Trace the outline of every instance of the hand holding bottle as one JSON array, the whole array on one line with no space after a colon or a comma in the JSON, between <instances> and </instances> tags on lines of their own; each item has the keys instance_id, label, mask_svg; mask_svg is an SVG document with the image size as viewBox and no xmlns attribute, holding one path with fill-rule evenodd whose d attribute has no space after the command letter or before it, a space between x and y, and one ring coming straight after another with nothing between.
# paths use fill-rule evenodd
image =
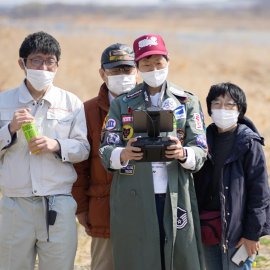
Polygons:
<instances>
[{"instance_id":1,"label":"hand holding bottle","mask_svg":"<svg viewBox=\"0 0 270 270\"><path fill-rule=\"evenodd\" d=\"M35 119L34 118L30 113L30 109L28 108L24 108L16 110L13 116L13 118L9 125L9 129L11 133L12 136L14 134L21 128L22 124L31 122Z\"/></svg>"}]
</instances>

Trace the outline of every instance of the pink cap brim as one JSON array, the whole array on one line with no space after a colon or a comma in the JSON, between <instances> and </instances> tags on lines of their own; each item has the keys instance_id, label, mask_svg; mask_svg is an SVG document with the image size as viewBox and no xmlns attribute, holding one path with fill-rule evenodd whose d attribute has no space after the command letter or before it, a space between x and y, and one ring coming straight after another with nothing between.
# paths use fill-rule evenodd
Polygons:
<instances>
[{"instance_id":1,"label":"pink cap brim","mask_svg":"<svg viewBox=\"0 0 270 270\"><path fill-rule=\"evenodd\" d=\"M168 52L166 52L158 50L154 50L152 51L148 51L144 53L137 57L135 55L135 61L138 61L145 57L152 55L163 55L167 56L168 54Z\"/></svg>"}]
</instances>

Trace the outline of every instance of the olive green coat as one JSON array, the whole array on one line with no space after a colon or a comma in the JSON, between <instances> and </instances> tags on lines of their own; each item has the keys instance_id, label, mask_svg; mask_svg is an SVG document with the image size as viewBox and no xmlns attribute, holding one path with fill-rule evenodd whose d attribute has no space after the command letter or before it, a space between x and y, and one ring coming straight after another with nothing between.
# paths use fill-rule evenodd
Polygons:
<instances>
[{"instance_id":1,"label":"olive green coat","mask_svg":"<svg viewBox=\"0 0 270 270\"><path fill-rule=\"evenodd\" d=\"M116 270L161 270L160 255L159 228L156 210L151 163L130 161L126 168L115 171L111 191L111 236L113 248L114 266ZM193 182L192 172L183 168L179 161L167 162L168 178L168 188L164 213L164 225L166 237L165 242L165 254L166 270L203 270L204 266L200 236L200 227L196 199ZM168 134L161 134L177 136L183 141L183 145L194 150L196 158L196 167L194 171L200 170L206 157L206 147L205 136L203 117L198 99L190 93L180 90L176 87L168 84L162 100L184 110L175 115L174 131ZM140 84L130 92L115 99L111 105L103 135L100 153L104 166L109 169L111 153L115 147L124 146L129 138L139 135L133 134L132 119L128 118L134 109L146 109L148 99L144 89L144 84Z\"/></svg>"}]
</instances>

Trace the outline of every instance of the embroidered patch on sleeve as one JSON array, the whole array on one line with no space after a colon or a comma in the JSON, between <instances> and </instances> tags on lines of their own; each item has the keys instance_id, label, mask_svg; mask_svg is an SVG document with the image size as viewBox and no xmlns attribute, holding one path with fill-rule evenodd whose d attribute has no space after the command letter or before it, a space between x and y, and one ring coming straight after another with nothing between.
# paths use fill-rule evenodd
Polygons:
<instances>
[{"instance_id":1,"label":"embroidered patch on sleeve","mask_svg":"<svg viewBox=\"0 0 270 270\"><path fill-rule=\"evenodd\" d=\"M133 116L131 115L122 115L122 121L123 125L132 123L133 121Z\"/></svg>"},{"instance_id":2,"label":"embroidered patch on sleeve","mask_svg":"<svg viewBox=\"0 0 270 270\"><path fill-rule=\"evenodd\" d=\"M112 145L121 143L120 142L120 136L118 134L114 133L108 133L107 136L106 140L107 144Z\"/></svg>"},{"instance_id":3,"label":"embroidered patch on sleeve","mask_svg":"<svg viewBox=\"0 0 270 270\"><path fill-rule=\"evenodd\" d=\"M201 119L201 115L198 113L194 113L195 128L198 130L203 130L203 123Z\"/></svg>"},{"instance_id":4,"label":"embroidered patch on sleeve","mask_svg":"<svg viewBox=\"0 0 270 270\"><path fill-rule=\"evenodd\" d=\"M200 134L196 136L196 142L197 146L201 147L202 148L207 149L207 143L206 136L204 134Z\"/></svg>"},{"instance_id":5,"label":"embroidered patch on sleeve","mask_svg":"<svg viewBox=\"0 0 270 270\"><path fill-rule=\"evenodd\" d=\"M185 119L186 118L186 114L185 105L180 105L180 106L176 108L174 112L175 118L177 120L181 119Z\"/></svg>"},{"instance_id":6,"label":"embroidered patch on sleeve","mask_svg":"<svg viewBox=\"0 0 270 270\"><path fill-rule=\"evenodd\" d=\"M128 140L133 137L134 131L132 126L130 125L124 125L123 128L123 140Z\"/></svg>"},{"instance_id":7,"label":"embroidered patch on sleeve","mask_svg":"<svg viewBox=\"0 0 270 270\"><path fill-rule=\"evenodd\" d=\"M108 130L112 130L115 129L116 125L116 120L111 118L107 120L105 128Z\"/></svg>"},{"instance_id":8,"label":"embroidered patch on sleeve","mask_svg":"<svg viewBox=\"0 0 270 270\"><path fill-rule=\"evenodd\" d=\"M185 137L185 131L182 129L177 129L177 137L182 144L183 144Z\"/></svg>"},{"instance_id":9,"label":"embroidered patch on sleeve","mask_svg":"<svg viewBox=\"0 0 270 270\"><path fill-rule=\"evenodd\" d=\"M166 110L174 110L177 106L176 101L172 98L167 98L167 99L163 101L162 106L163 109Z\"/></svg>"},{"instance_id":10,"label":"embroidered patch on sleeve","mask_svg":"<svg viewBox=\"0 0 270 270\"><path fill-rule=\"evenodd\" d=\"M179 207L177 207L177 229L184 229L188 223L187 212L187 211Z\"/></svg>"},{"instance_id":11,"label":"embroidered patch on sleeve","mask_svg":"<svg viewBox=\"0 0 270 270\"><path fill-rule=\"evenodd\" d=\"M125 167L120 169L120 174L130 175L134 175L135 170L135 166L133 165L128 165Z\"/></svg>"}]
</instances>

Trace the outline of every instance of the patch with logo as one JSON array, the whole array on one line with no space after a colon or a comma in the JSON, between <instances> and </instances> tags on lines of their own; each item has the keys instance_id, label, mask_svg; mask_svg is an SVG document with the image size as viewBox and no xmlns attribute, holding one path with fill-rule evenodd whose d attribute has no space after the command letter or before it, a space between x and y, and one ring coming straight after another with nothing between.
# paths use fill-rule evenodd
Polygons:
<instances>
[{"instance_id":1,"label":"patch with logo","mask_svg":"<svg viewBox=\"0 0 270 270\"><path fill-rule=\"evenodd\" d=\"M204 134L200 134L196 136L196 142L197 146L201 147L202 148L207 149L207 143L206 136Z\"/></svg>"},{"instance_id":2,"label":"patch with logo","mask_svg":"<svg viewBox=\"0 0 270 270\"><path fill-rule=\"evenodd\" d=\"M177 136L178 140L182 143L180 144L183 144L185 137L185 133L183 129L177 129Z\"/></svg>"},{"instance_id":3,"label":"patch with logo","mask_svg":"<svg viewBox=\"0 0 270 270\"><path fill-rule=\"evenodd\" d=\"M186 114L185 105L181 105L174 110L175 119L177 120L184 119L186 118Z\"/></svg>"},{"instance_id":4,"label":"patch with logo","mask_svg":"<svg viewBox=\"0 0 270 270\"><path fill-rule=\"evenodd\" d=\"M151 36L139 41L138 44L139 50L145 47L152 46L157 46L158 44L158 42L157 37Z\"/></svg>"},{"instance_id":5,"label":"patch with logo","mask_svg":"<svg viewBox=\"0 0 270 270\"><path fill-rule=\"evenodd\" d=\"M174 110L177 106L176 101L172 98L167 98L167 99L163 101L162 106L163 109L166 110Z\"/></svg>"},{"instance_id":6,"label":"patch with logo","mask_svg":"<svg viewBox=\"0 0 270 270\"><path fill-rule=\"evenodd\" d=\"M120 169L120 174L129 175L134 175L135 171L135 165L127 165L127 166Z\"/></svg>"},{"instance_id":7,"label":"patch with logo","mask_svg":"<svg viewBox=\"0 0 270 270\"><path fill-rule=\"evenodd\" d=\"M108 133L106 139L107 144L110 145L119 144L120 142L120 136L118 134L114 133Z\"/></svg>"},{"instance_id":8,"label":"patch with logo","mask_svg":"<svg viewBox=\"0 0 270 270\"><path fill-rule=\"evenodd\" d=\"M180 230L185 228L188 223L187 211L179 207L177 207L177 225L176 223L177 229L179 229Z\"/></svg>"},{"instance_id":9,"label":"patch with logo","mask_svg":"<svg viewBox=\"0 0 270 270\"><path fill-rule=\"evenodd\" d=\"M105 127L106 130L111 130L115 129L116 125L116 120L112 118L111 118L107 120Z\"/></svg>"},{"instance_id":10,"label":"patch with logo","mask_svg":"<svg viewBox=\"0 0 270 270\"><path fill-rule=\"evenodd\" d=\"M201 115L198 113L194 113L195 128L198 130L203 130L203 123L201 119Z\"/></svg>"},{"instance_id":11,"label":"patch with logo","mask_svg":"<svg viewBox=\"0 0 270 270\"><path fill-rule=\"evenodd\" d=\"M133 132L133 127L131 125L127 124L125 125L123 125L123 140L128 140L133 137L134 131Z\"/></svg>"},{"instance_id":12,"label":"patch with logo","mask_svg":"<svg viewBox=\"0 0 270 270\"><path fill-rule=\"evenodd\" d=\"M121 61L125 60L125 61L129 60L127 61L133 60L131 56L124 50L120 50L120 49L118 50L111 50L109 53L109 58L110 62L113 61L113 62L117 61Z\"/></svg>"},{"instance_id":13,"label":"patch with logo","mask_svg":"<svg viewBox=\"0 0 270 270\"><path fill-rule=\"evenodd\" d=\"M122 115L122 121L123 125L132 123L133 121L133 116L131 115Z\"/></svg>"}]
</instances>

